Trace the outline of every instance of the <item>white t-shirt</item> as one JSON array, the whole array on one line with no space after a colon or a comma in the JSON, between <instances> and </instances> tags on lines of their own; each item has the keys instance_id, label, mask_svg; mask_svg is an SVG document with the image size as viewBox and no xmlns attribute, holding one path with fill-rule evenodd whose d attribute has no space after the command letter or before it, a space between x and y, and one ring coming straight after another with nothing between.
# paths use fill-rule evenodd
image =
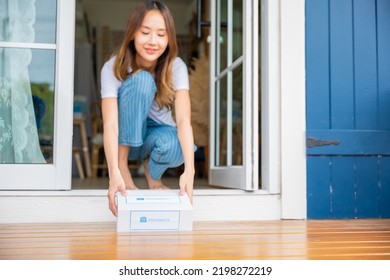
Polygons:
<instances>
[{"instance_id":1,"label":"white t-shirt","mask_svg":"<svg viewBox=\"0 0 390 280\"><path fill-rule=\"evenodd\" d=\"M101 71L101 97L103 98L118 97L118 90L122 83L122 82L115 77L113 69L116 57L113 57L105 63ZM177 57L173 64L172 75L174 90L189 90L189 83L188 72L187 67L181 58ZM176 125L172 117L172 112L168 108L164 107L160 110L160 109L155 99L149 112L148 117L160 124L165 124L173 126L177 126ZM129 72L132 71L130 67Z\"/></svg>"}]
</instances>

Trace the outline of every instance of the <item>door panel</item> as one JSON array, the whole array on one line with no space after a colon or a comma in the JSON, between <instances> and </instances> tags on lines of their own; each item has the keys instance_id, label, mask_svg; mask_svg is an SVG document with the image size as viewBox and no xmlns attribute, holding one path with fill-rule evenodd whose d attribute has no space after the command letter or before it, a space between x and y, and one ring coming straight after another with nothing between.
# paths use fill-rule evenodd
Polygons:
<instances>
[{"instance_id":1,"label":"door panel","mask_svg":"<svg viewBox=\"0 0 390 280\"><path fill-rule=\"evenodd\" d=\"M360 1L308 0L306 4L307 124L307 148L308 218L363 218L390 217L390 183L383 170L390 170L390 110L389 85L390 65L389 53L383 50L389 48L390 2L381 0L377 1L364 0Z\"/></svg>"},{"instance_id":2,"label":"door panel","mask_svg":"<svg viewBox=\"0 0 390 280\"><path fill-rule=\"evenodd\" d=\"M390 69L390 35L390 1L382 0L378 0L377 17L377 39L378 65L378 127L381 129L390 129L390 112L389 108L390 100L390 96L389 92L390 86L390 81L389 77Z\"/></svg>"},{"instance_id":3,"label":"door panel","mask_svg":"<svg viewBox=\"0 0 390 280\"><path fill-rule=\"evenodd\" d=\"M331 171L332 173L330 178L333 178L330 185L330 195L331 207L334 218L344 218L354 216L356 215L355 210L355 203L356 185L354 181L354 175L356 171L355 165L355 159L352 157L339 157L341 158L330 157L330 163L332 167Z\"/></svg>"}]
</instances>

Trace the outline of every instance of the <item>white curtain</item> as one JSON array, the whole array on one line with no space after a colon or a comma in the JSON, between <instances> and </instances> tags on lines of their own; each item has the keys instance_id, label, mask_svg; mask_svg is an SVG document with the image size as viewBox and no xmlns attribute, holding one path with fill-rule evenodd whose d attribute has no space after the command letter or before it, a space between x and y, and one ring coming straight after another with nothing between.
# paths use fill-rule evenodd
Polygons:
<instances>
[{"instance_id":1,"label":"white curtain","mask_svg":"<svg viewBox=\"0 0 390 280\"><path fill-rule=\"evenodd\" d=\"M31 49L13 48L0 48L0 163L45 163L45 160L40 149L33 104L28 68L32 58ZM0 0L0 42L16 42L33 43L35 38L35 34L33 26L35 22L35 0Z\"/></svg>"}]
</instances>

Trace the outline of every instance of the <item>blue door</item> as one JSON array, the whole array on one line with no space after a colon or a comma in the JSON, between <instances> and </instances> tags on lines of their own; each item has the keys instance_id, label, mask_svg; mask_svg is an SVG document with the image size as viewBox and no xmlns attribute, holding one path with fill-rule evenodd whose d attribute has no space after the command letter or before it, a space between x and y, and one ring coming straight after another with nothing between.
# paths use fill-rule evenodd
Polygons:
<instances>
[{"instance_id":1,"label":"blue door","mask_svg":"<svg viewBox=\"0 0 390 280\"><path fill-rule=\"evenodd\" d=\"M306 38L307 136L307 188L308 218L314 219L337 218L390 218L390 0L306 0Z\"/></svg>"}]
</instances>

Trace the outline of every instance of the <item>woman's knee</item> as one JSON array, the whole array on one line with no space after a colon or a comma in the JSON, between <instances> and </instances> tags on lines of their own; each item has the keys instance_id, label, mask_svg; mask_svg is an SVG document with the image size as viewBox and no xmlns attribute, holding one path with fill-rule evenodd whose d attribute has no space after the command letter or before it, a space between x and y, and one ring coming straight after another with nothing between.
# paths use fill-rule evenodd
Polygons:
<instances>
[{"instance_id":1,"label":"woman's knee","mask_svg":"<svg viewBox=\"0 0 390 280\"><path fill-rule=\"evenodd\" d=\"M163 137L159 138L155 145L156 150L153 157L156 162L167 163L172 166L177 166L183 163L183 157L179 140L178 141L177 133L169 133Z\"/></svg>"},{"instance_id":2,"label":"woman's knee","mask_svg":"<svg viewBox=\"0 0 390 280\"><path fill-rule=\"evenodd\" d=\"M125 107L130 106L137 104L144 104L150 106L155 96L157 88L154 79L152 75L146 71L140 71L130 76L122 82L122 84L118 90L118 98L119 104L125 106Z\"/></svg>"},{"instance_id":3,"label":"woman's knee","mask_svg":"<svg viewBox=\"0 0 390 280\"><path fill-rule=\"evenodd\" d=\"M146 97L152 100L153 100L157 89L155 81L153 77L149 72L142 70L141 70L132 75L130 75L128 79L130 79L129 84L130 82L132 86L137 95L138 96L143 97L141 96Z\"/></svg>"}]
</instances>

